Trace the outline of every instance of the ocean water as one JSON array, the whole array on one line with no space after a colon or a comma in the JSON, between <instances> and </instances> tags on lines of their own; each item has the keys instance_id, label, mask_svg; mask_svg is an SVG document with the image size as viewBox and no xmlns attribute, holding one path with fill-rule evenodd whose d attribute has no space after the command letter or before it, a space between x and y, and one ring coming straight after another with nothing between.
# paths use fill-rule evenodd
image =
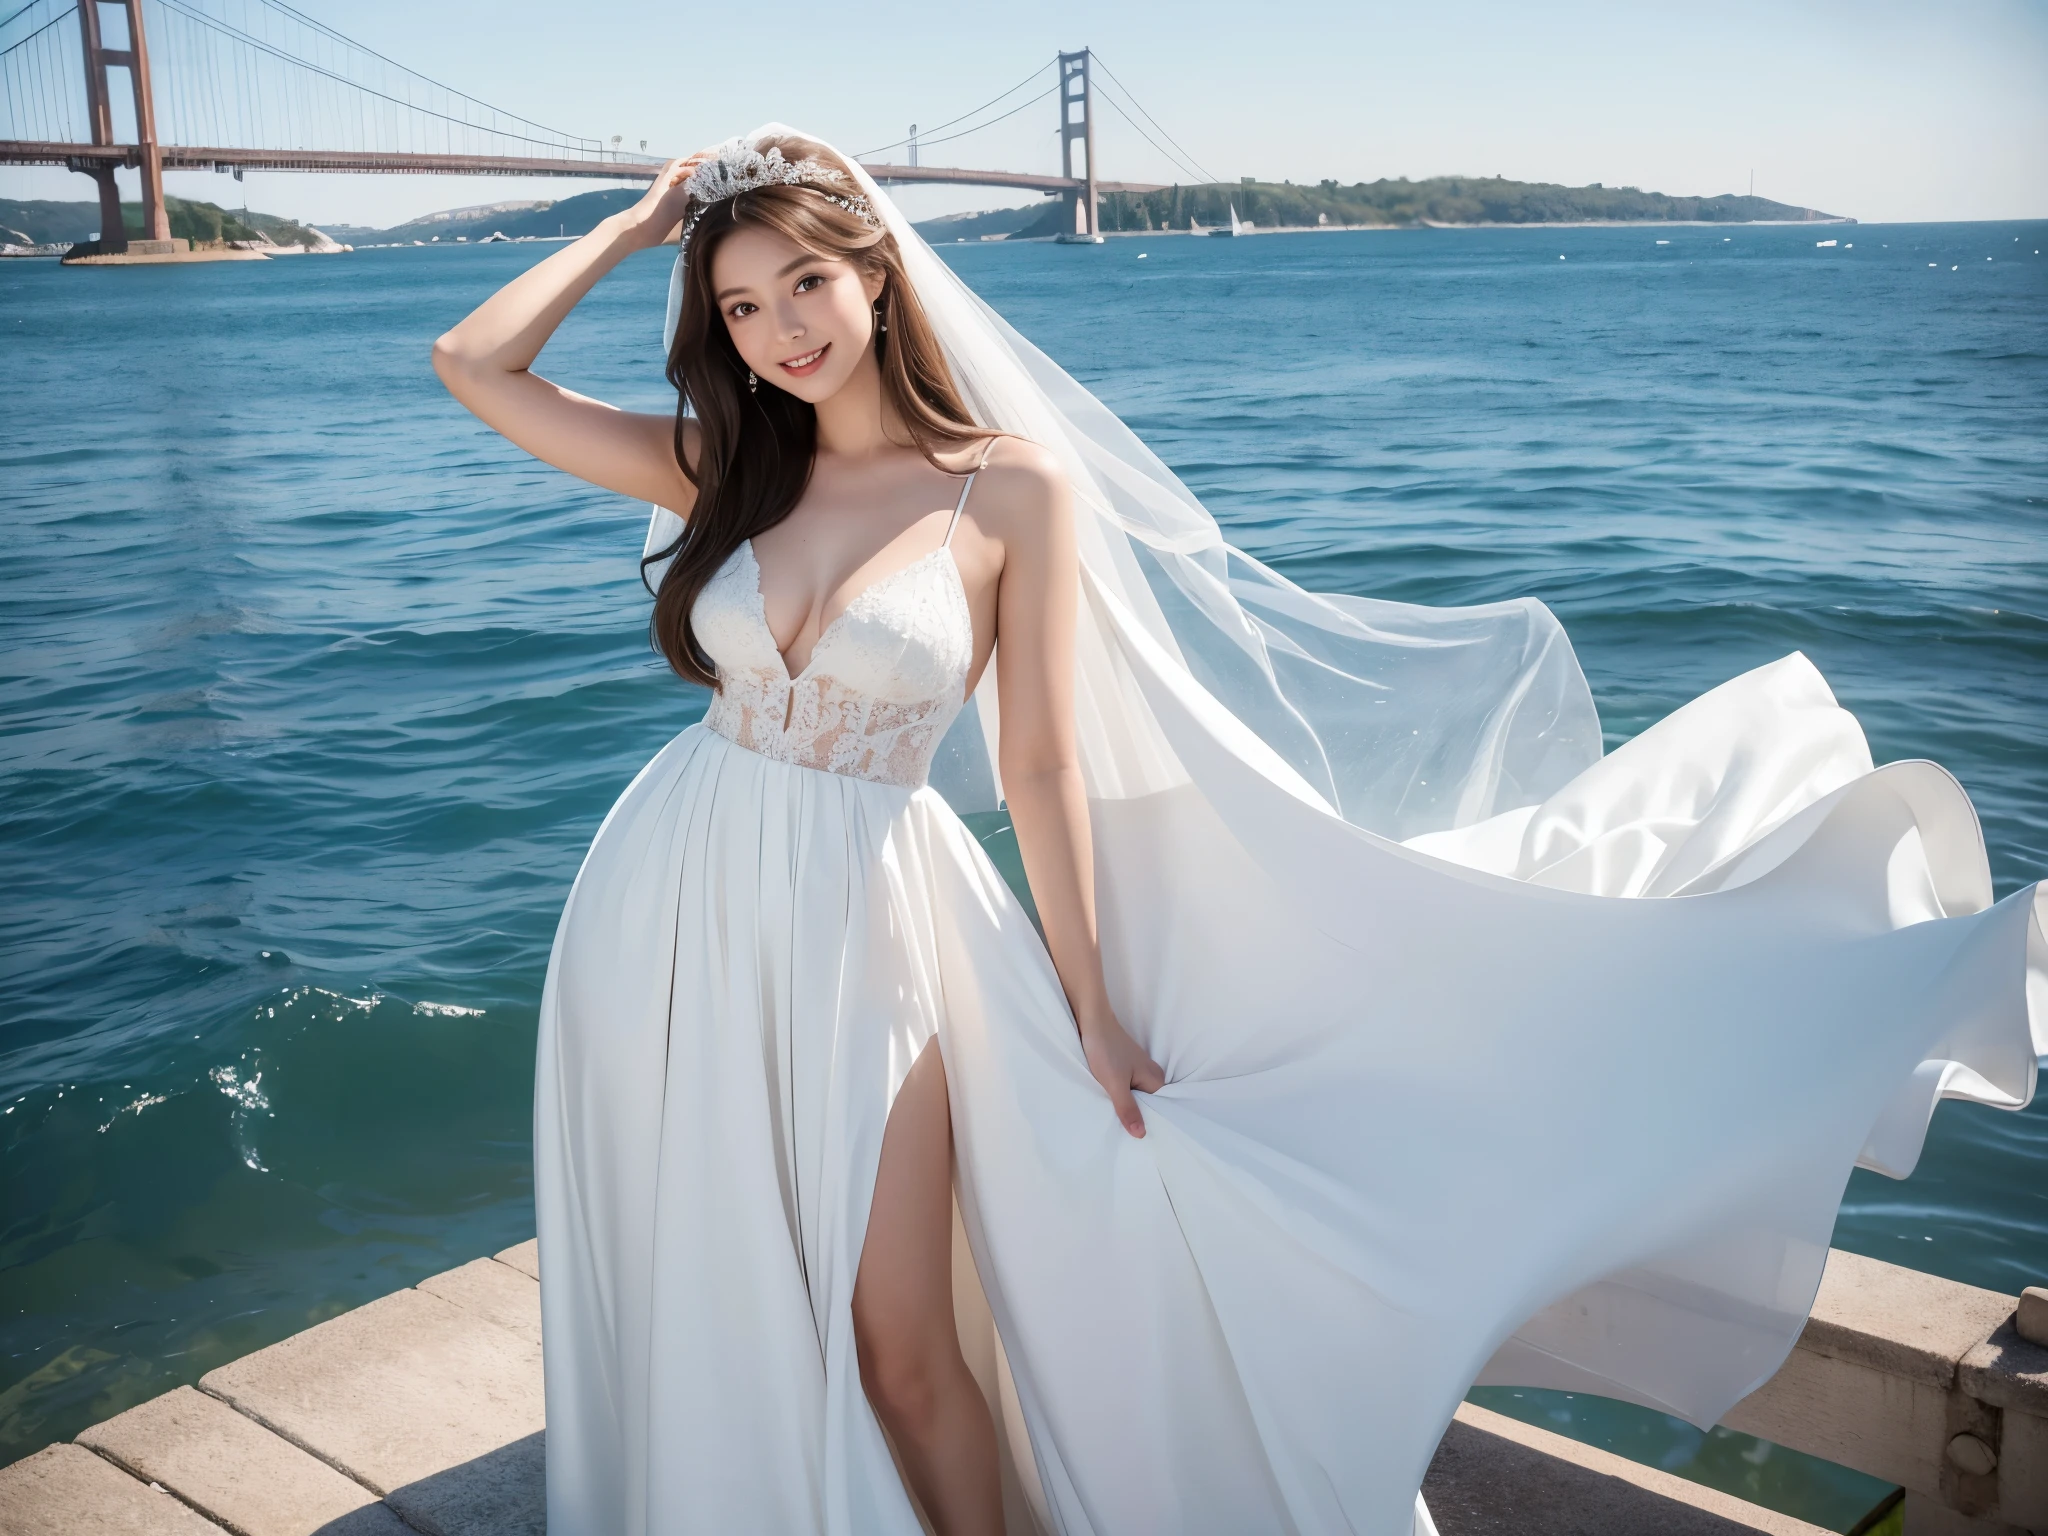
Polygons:
<instances>
[{"instance_id":1,"label":"ocean water","mask_svg":"<svg viewBox=\"0 0 2048 1536\"><path fill-rule=\"evenodd\" d=\"M550 247L427 248L192 268L61 270L50 262L0 262L0 491L9 555L0 565L0 1191L0 1461L10 1460L313 1322L531 1233L530 1090L536 1007L552 928L582 850L617 791L705 703L648 652L636 565L643 510L528 461L459 411L427 368L431 337ZM1246 546L1311 587L1446 604L1533 593L1558 609L1579 648L1612 744L1732 674L1802 648L1866 725L1878 758L1938 758L1976 797L2000 894L2048 871L2048 223L1800 228L1415 231L946 248L966 280L1131 421ZM2048 1279L2048 1104L2017 1115L1945 1104L1912 1180L1850 1179L1837 1244L2003 1291ZM1770 1446L1560 1395L1493 1394L1488 1402L1845 1528L1882 1488ZM658 336L666 260L632 259L573 315L538 366L564 383L625 404L663 408Z\"/></svg>"}]
</instances>

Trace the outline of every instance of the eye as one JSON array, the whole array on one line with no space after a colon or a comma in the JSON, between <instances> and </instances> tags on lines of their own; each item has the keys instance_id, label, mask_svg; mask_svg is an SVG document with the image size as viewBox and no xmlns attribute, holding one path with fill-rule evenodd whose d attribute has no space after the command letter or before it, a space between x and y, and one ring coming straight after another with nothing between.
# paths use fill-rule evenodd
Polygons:
<instances>
[{"instance_id":1,"label":"eye","mask_svg":"<svg viewBox=\"0 0 2048 1536\"><path fill-rule=\"evenodd\" d=\"M739 301L732 306L728 312L730 319L740 319L755 311L756 306L746 301Z\"/></svg>"},{"instance_id":2,"label":"eye","mask_svg":"<svg viewBox=\"0 0 2048 1536\"><path fill-rule=\"evenodd\" d=\"M822 285L826 280L822 274L806 274L795 285L795 292L802 293L813 291L815 287Z\"/></svg>"}]
</instances>

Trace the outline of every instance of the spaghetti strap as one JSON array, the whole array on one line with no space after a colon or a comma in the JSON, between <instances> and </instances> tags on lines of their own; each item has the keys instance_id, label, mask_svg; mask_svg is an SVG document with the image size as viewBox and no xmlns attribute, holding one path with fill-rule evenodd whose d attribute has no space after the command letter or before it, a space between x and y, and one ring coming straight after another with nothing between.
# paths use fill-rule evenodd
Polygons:
<instances>
[{"instance_id":1,"label":"spaghetti strap","mask_svg":"<svg viewBox=\"0 0 2048 1536\"><path fill-rule=\"evenodd\" d=\"M967 474L957 503L940 547L948 547L965 505L975 477L986 464L996 438L990 437L985 443L981 457L974 470Z\"/></svg>"}]
</instances>

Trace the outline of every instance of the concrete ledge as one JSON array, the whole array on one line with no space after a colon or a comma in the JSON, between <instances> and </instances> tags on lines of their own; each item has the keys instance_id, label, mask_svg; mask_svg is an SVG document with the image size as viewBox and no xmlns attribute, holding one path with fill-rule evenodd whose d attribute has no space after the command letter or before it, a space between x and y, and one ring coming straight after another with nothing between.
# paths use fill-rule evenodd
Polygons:
<instances>
[{"instance_id":1,"label":"concrete ledge","mask_svg":"<svg viewBox=\"0 0 2048 1536\"><path fill-rule=\"evenodd\" d=\"M1460 1406L1425 1479L1423 1493L1442 1536L1729 1536L1828 1536L1824 1529L1467 1403Z\"/></svg>"},{"instance_id":2,"label":"concrete ledge","mask_svg":"<svg viewBox=\"0 0 2048 1536\"><path fill-rule=\"evenodd\" d=\"M1962 1358L1956 1375L1961 1390L1988 1404L2042 1418L2048 1418L2048 1347L2022 1338L2013 1322L2007 1321Z\"/></svg>"},{"instance_id":3,"label":"concrete ledge","mask_svg":"<svg viewBox=\"0 0 2048 1536\"><path fill-rule=\"evenodd\" d=\"M2014 1314L2015 1298L1838 1250L1830 1250L1820 1290L1798 1344L1799 1350L1870 1368L1893 1378L1916 1381L1946 1390L1955 1383L1958 1366L1969 1353Z\"/></svg>"},{"instance_id":4,"label":"concrete ledge","mask_svg":"<svg viewBox=\"0 0 2048 1536\"><path fill-rule=\"evenodd\" d=\"M407 1527L368 1490L218 1400L190 1387L181 1387L89 1429L77 1441L146 1483L155 1482L242 1536L408 1536Z\"/></svg>"},{"instance_id":5,"label":"concrete ledge","mask_svg":"<svg viewBox=\"0 0 2048 1536\"><path fill-rule=\"evenodd\" d=\"M494 1259L484 1258L420 1281L416 1288L519 1335L538 1348L541 1342L541 1318L538 1286L534 1279Z\"/></svg>"},{"instance_id":6,"label":"concrete ledge","mask_svg":"<svg viewBox=\"0 0 2048 1536\"><path fill-rule=\"evenodd\" d=\"M63 265L141 265L182 264L227 261L268 260L262 252L223 247L191 248L190 241L182 238L162 241L129 240L121 247L103 250L97 242L81 242L61 258Z\"/></svg>"},{"instance_id":7,"label":"concrete ledge","mask_svg":"<svg viewBox=\"0 0 2048 1536\"><path fill-rule=\"evenodd\" d=\"M493 1255L497 1262L508 1265L538 1282L540 1275L538 1260L537 1239L531 1239Z\"/></svg>"},{"instance_id":8,"label":"concrete ledge","mask_svg":"<svg viewBox=\"0 0 2048 1536\"><path fill-rule=\"evenodd\" d=\"M135 1479L91 1452L74 1445L55 1445L0 1470L0 1536L176 1536L220 1536L221 1528L192 1511L170 1494Z\"/></svg>"},{"instance_id":9,"label":"concrete ledge","mask_svg":"<svg viewBox=\"0 0 2048 1536\"><path fill-rule=\"evenodd\" d=\"M543 1536L545 1464L537 1248L529 1241L422 1281L208 1374L198 1391L183 1387L0 1471L0 1536L68 1536L72 1532L258 1536ZM2048 1536L2048 1349L2018 1333L2013 1299L1836 1252L1804 1336L1783 1369L1728 1417L1732 1426L1904 1485L1906 1536ZM1812 1536L1819 1528L1468 1404L1458 1410L1424 1487L1443 1536L1740 1536Z\"/></svg>"},{"instance_id":10,"label":"concrete ledge","mask_svg":"<svg viewBox=\"0 0 2048 1536\"><path fill-rule=\"evenodd\" d=\"M212 1372L201 1381L203 1389L384 1497L409 1523L439 1534L541 1532L543 1517L543 1399L540 1349L526 1338L422 1290L392 1294Z\"/></svg>"},{"instance_id":11,"label":"concrete ledge","mask_svg":"<svg viewBox=\"0 0 2048 1536\"><path fill-rule=\"evenodd\" d=\"M2016 1298L1832 1250L1812 1313L1795 1350L1777 1374L1725 1417L1728 1426L1853 1468L1907 1489L1906 1536L1984 1535L2013 1530L2048 1530L2048 1349L2021 1338L2014 1323Z\"/></svg>"}]
</instances>

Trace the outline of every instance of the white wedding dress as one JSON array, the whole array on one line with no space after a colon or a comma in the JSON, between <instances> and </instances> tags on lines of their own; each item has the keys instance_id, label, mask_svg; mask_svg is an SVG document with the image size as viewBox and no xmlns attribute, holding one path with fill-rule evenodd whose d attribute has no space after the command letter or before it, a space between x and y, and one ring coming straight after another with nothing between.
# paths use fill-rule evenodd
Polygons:
<instances>
[{"instance_id":1,"label":"white wedding dress","mask_svg":"<svg viewBox=\"0 0 2048 1536\"><path fill-rule=\"evenodd\" d=\"M675 1532L912 1533L920 1527L857 1376L849 1303L883 1131L895 1089L935 1035L951 1089L962 1235L955 1276L964 1345L999 1417L1012 1528L1077 1533L1404 1532L1427 1527L1416 1493L1442 1428L1474 1379L1602 1392L1710 1423L1778 1367L1805 1318L1850 1166L1908 1173L1938 1097L2023 1105L2048 1042L2048 946L2034 889L1996 902L1968 798L1932 764L1873 766L1860 731L1802 656L1735 678L1603 759L1584 679L1540 604L1439 611L1306 594L1227 547L1186 491L1099 405L965 293L866 179L979 419L1046 443L1066 464L1084 514L1078 676L1105 961L1118 1013L1168 1072L1139 1141L1124 1135L1086 1069L1058 981L1029 918L954 810L992 803L999 706L988 678L962 714L973 634L946 546L862 592L791 678L765 622L751 547L742 546L702 593L693 620L724 687L624 792L594 841L562 916L542 1007L535 1131L548 1416L548 1513L554 1536L666 1536Z\"/></svg>"}]
</instances>

